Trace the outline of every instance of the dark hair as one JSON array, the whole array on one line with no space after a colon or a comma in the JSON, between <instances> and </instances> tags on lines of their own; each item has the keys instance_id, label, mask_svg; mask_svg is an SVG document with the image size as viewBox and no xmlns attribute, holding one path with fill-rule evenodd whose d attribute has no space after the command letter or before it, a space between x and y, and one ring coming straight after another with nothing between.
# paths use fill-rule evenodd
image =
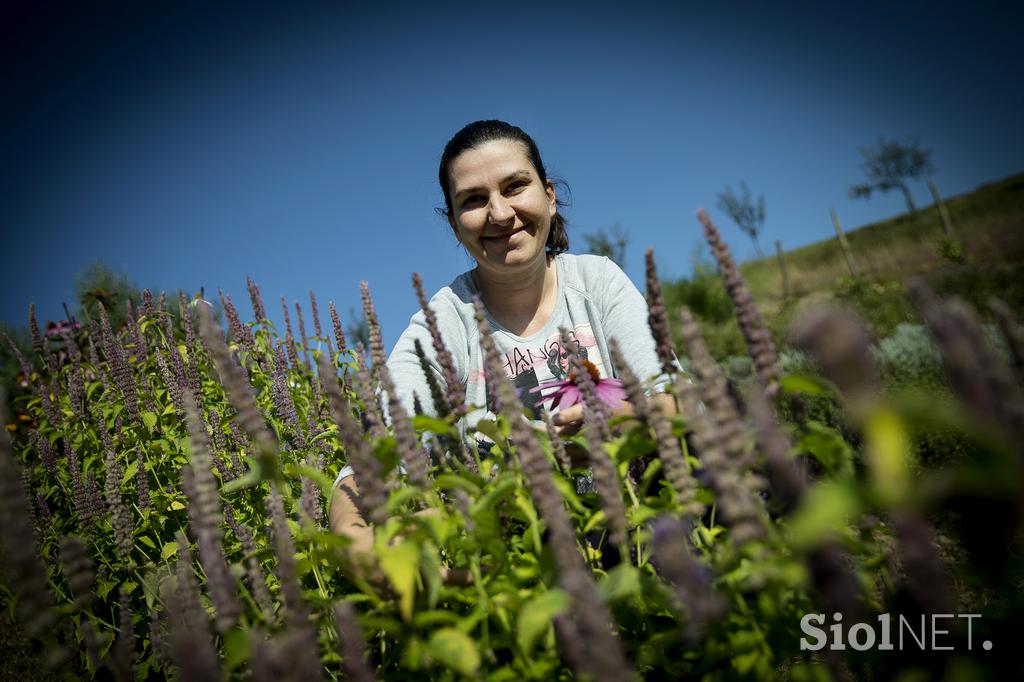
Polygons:
<instances>
[{"instance_id":1,"label":"dark hair","mask_svg":"<svg viewBox=\"0 0 1024 682\"><path fill-rule=\"evenodd\" d=\"M450 217L453 211L452 200L449 185L449 175L452 164L457 157L467 150L473 149L487 142L498 140L510 140L522 143L526 149L527 155L543 183L549 180L536 144L532 138L521 128L499 120L483 120L468 124L456 133L446 145L441 157L438 176L439 182L445 201L445 208L439 211L446 217ZM548 253L557 254L567 251L569 247L565 218L557 211L552 218L546 245ZM561 198L557 198L557 206L563 206L567 203ZM561 185L568 189L564 181L556 181Z\"/></svg>"}]
</instances>

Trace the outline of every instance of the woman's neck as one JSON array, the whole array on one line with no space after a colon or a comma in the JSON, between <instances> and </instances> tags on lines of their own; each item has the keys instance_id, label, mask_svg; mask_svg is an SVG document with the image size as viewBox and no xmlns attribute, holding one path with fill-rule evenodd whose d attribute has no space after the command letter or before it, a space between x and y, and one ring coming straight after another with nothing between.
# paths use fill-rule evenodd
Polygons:
<instances>
[{"instance_id":1,"label":"woman's neck","mask_svg":"<svg viewBox=\"0 0 1024 682\"><path fill-rule=\"evenodd\" d=\"M544 326L553 311L557 288L557 271L554 256L548 256L528 271L511 273L489 273L482 271L479 266L471 272L484 304L491 316L509 330L518 335L529 335Z\"/></svg>"}]
</instances>

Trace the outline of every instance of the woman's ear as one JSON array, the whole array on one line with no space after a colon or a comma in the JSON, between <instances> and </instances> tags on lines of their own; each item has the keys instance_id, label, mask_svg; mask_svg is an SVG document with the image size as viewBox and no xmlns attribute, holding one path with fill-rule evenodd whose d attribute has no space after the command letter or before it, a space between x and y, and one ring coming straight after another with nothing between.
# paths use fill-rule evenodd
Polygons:
<instances>
[{"instance_id":1,"label":"woman's ear","mask_svg":"<svg viewBox=\"0 0 1024 682\"><path fill-rule=\"evenodd\" d=\"M557 196L554 184L550 179L545 181L545 191L548 197L549 203L549 211L551 218L557 213Z\"/></svg>"},{"instance_id":2,"label":"woman's ear","mask_svg":"<svg viewBox=\"0 0 1024 682\"><path fill-rule=\"evenodd\" d=\"M461 242L458 229L452 214L453 213L449 212L446 217L449 225L453 232L457 241Z\"/></svg>"}]
</instances>

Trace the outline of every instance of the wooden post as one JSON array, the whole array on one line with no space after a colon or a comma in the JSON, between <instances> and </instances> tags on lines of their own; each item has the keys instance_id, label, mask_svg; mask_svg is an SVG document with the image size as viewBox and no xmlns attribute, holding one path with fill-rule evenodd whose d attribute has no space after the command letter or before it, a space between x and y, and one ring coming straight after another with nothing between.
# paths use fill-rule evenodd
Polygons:
<instances>
[{"instance_id":1,"label":"wooden post","mask_svg":"<svg viewBox=\"0 0 1024 682\"><path fill-rule=\"evenodd\" d=\"M776 254L782 280L783 301L790 299L790 288L787 268L786 265L780 240L775 240Z\"/></svg>"},{"instance_id":2,"label":"wooden post","mask_svg":"<svg viewBox=\"0 0 1024 682\"><path fill-rule=\"evenodd\" d=\"M847 264L852 276L856 278L860 276L860 271L841 225L837 214L834 208L830 208L831 217L835 231Z\"/></svg>"},{"instance_id":3,"label":"wooden post","mask_svg":"<svg viewBox=\"0 0 1024 682\"><path fill-rule=\"evenodd\" d=\"M943 226L945 236L950 239L955 239L954 230L950 215L935 183L931 179L927 179L927 184L932 195L935 204L938 210Z\"/></svg>"}]
</instances>

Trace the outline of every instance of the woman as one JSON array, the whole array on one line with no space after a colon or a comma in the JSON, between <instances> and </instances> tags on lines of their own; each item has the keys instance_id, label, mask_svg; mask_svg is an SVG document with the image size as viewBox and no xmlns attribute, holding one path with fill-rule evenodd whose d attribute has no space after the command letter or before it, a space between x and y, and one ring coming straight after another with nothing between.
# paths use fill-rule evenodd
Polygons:
<instances>
[{"instance_id":1,"label":"woman","mask_svg":"<svg viewBox=\"0 0 1024 682\"><path fill-rule=\"evenodd\" d=\"M544 397L543 382L563 378L565 350L561 345L559 328L568 329L581 354L604 377L616 376L609 359L608 339L616 337L635 375L652 379L661 370L647 322L648 311L644 298L620 268L605 257L568 255L568 238L553 182L549 179L535 142L520 128L495 120L470 123L446 144L438 173L449 226L477 265L435 294L429 302L465 387L467 405L487 405L482 356L472 302L475 295L482 299L497 347L505 359L505 369L528 410L535 411ZM417 338L429 353L433 348L422 310L413 316L387 362L400 399L411 410L414 394L426 399L430 392L413 345ZM356 549L368 547L373 539L351 500L359 493L349 469L340 475L331 506L331 528L354 538ZM584 417L581 403L555 413L553 420L562 435L570 435L580 429ZM487 415L486 408L468 414L463 429ZM432 370L443 385L440 365L431 357Z\"/></svg>"}]
</instances>

